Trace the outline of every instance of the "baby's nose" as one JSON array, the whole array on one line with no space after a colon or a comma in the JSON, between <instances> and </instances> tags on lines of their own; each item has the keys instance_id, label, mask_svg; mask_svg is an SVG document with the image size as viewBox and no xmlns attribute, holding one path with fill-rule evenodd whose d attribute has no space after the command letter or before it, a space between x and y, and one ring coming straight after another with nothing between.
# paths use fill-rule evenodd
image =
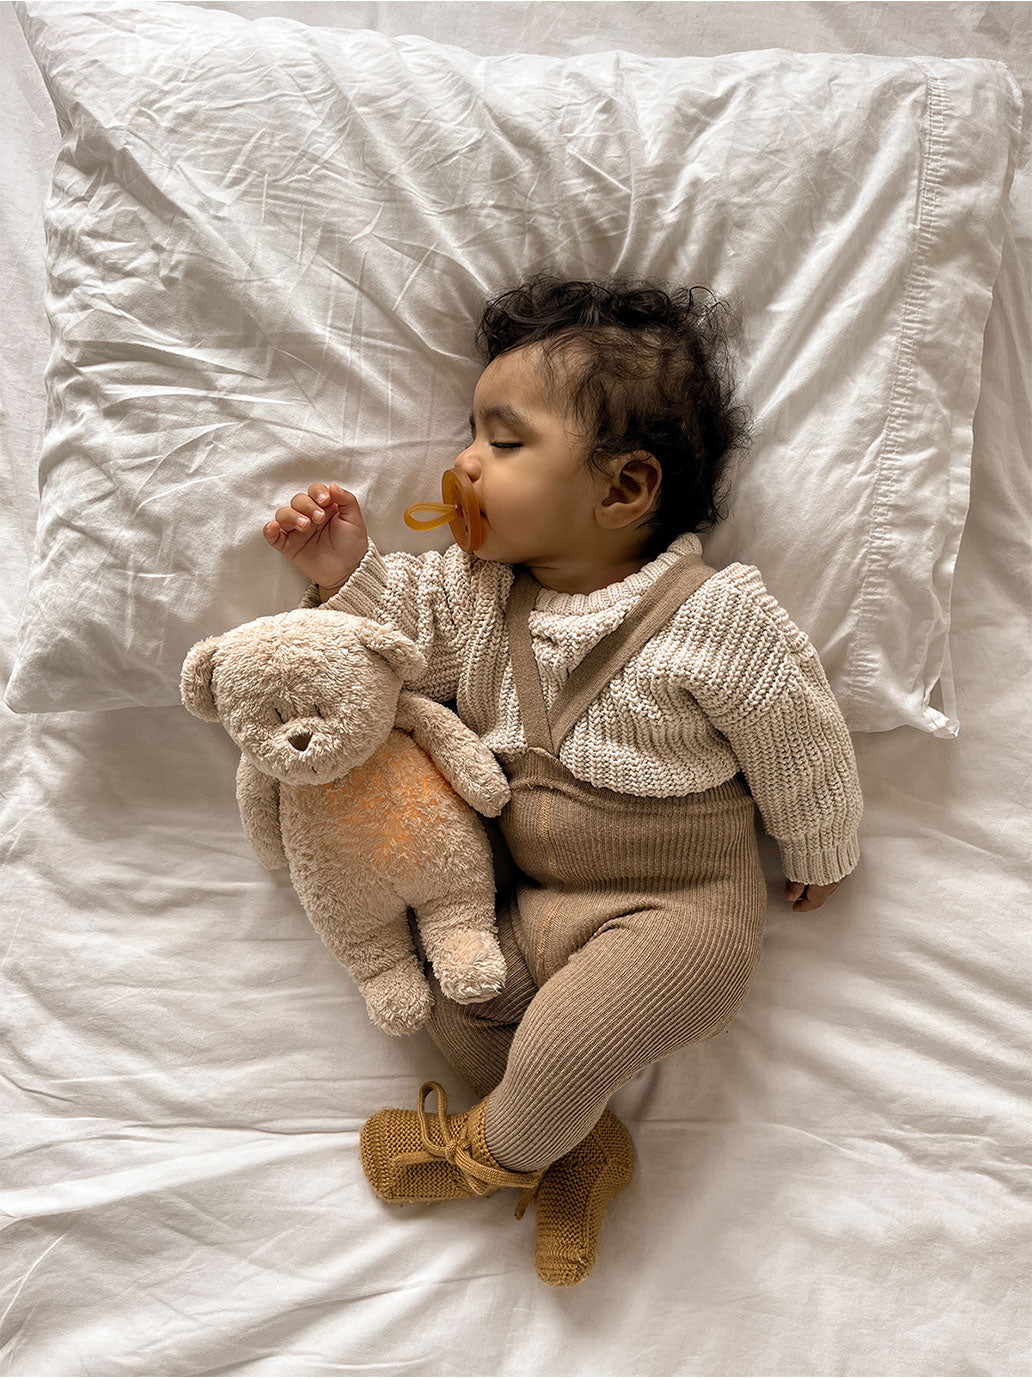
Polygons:
<instances>
[{"instance_id":1,"label":"baby's nose","mask_svg":"<svg viewBox=\"0 0 1032 1378\"><path fill-rule=\"evenodd\" d=\"M472 454L472 446L468 448L459 454L455 461L455 466L464 472L471 482L476 483L481 473L480 461Z\"/></svg>"}]
</instances>

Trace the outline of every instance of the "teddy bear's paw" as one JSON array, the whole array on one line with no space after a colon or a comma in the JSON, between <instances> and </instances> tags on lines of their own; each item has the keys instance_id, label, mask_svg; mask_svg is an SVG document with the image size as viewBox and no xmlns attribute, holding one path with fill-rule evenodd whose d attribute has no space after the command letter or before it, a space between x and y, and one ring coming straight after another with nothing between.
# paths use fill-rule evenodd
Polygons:
<instances>
[{"instance_id":1,"label":"teddy bear's paw","mask_svg":"<svg viewBox=\"0 0 1032 1378\"><path fill-rule=\"evenodd\" d=\"M467 775L463 782L463 787L459 792L476 811L486 817L498 817L511 799L511 791L506 777L492 756L489 762L476 761L477 769Z\"/></svg>"},{"instance_id":2,"label":"teddy bear's paw","mask_svg":"<svg viewBox=\"0 0 1032 1378\"><path fill-rule=\"evenodd\" d=\"M365 983L361 989L371 1021L384 1032L394 1036L403 1036L417 1031L428 1023L433 1005L433 997L429 986L421 970L413 962L412 966L397 967Z\"/></svg>"},{"instance_id":3,"label":"teddy bear's paw","mask_svg":"<svg viewBox=\"0 0 1032 1378\"><path fill-rule=\"evenodd\" d=\"M451 935L446 953L438 955L433 962L434 972L446 997L458 1004L482 1003L496 996L503 988L506 972L505 960L495 937L491 933L473 931Z\"/></svg>"}]
</instances>

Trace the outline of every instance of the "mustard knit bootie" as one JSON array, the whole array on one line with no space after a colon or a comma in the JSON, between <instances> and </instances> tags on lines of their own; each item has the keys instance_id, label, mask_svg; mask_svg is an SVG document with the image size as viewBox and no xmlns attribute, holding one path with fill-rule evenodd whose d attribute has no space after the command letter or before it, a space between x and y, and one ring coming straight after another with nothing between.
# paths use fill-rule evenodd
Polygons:
<instances>
[{"instance_id":1,"label":"mustard knit bootie","mask_svg":"<svg viewBox=\"0 0 1032 1378\"><path fill-rule=\"evenodd\" d=\"M368 1119L360 1133L360 1157L365 1174L379 1199L401 1205L493 1195L503 1187L517 1187L524 1192L518 1212L521 1216L541 1183L545 1172L515 1173L502 1168L489 1153L483 1133L487 1098L465 1113L448 1116L445 1092L436 1082L421 1085L419 1110L385 1109ZM436 1092L438 1105L436 1123L425 1111L425 1100L431 1091Z\"/></svg>"},{"instance_id":2,"label":"mustard knit bootie","mask_svg":"<svg viewBox=\"0 0 1032 1378\"><path fill-rule=\"evenodd\" d=\"M635 1156L630 1135L620 1120L607 1109L584 1142L548 1168L534 1196L536 1213L535 1267L539 1279L554 1287L572 1287L585 1280L596 1264L603 1216L611 1200L628 1184L634 1172ZM521 1202L516 1215L521 1215L527 1203Z\"/></svg>"}]
</instances>

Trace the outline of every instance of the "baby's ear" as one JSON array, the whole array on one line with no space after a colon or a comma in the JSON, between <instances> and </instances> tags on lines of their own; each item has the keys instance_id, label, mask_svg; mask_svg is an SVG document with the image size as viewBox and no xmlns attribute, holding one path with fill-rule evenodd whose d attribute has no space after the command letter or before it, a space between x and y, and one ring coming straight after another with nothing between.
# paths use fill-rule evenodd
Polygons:
<instances>
[{"instance_id":1,"label":"baby's ear","mask_svg":"<svg viewBox=\"0 0 1032 1378\"><path fill-rule=\"evenodd\" d=\"M185 658L181 673L180 690L183 705L193 715L205 721L216 722L220 720L213 692L213 656L220 639L216 637L208 637L194 645Z\"/></svg>"},{"instance_id":2,"label":"baby's ear","mask_svg":"<svg viewBox=\"0 0 1032 1378\"><path fill-rule=\"evenodd\" d=\"M426 658L413 641L395 627L378 623L366 618L356 618L353 633L366 648L383 657L404 682L416 680L426 673L427 667Z\"/></svg>"}]
</instances>

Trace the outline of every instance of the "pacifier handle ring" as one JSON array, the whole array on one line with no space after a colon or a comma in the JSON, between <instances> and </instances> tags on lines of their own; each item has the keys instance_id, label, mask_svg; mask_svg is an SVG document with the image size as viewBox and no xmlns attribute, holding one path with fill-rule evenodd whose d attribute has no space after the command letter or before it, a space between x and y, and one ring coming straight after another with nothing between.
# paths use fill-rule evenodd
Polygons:
<instances>
[{"instance_id":1,"label":"pacifier handle ring","mask_svg":"<svg viewBox=\"0 0 1032 1378\"><path fill-rule=\"evenodd\" d=\"M456 514L456 505L426 501L414 504L405 511L404 518L405 524L414 530L423 531L432 530L453 520ZM421 513L428 514L424 516L417 515Z\"/></svg>"}]
</instances>

